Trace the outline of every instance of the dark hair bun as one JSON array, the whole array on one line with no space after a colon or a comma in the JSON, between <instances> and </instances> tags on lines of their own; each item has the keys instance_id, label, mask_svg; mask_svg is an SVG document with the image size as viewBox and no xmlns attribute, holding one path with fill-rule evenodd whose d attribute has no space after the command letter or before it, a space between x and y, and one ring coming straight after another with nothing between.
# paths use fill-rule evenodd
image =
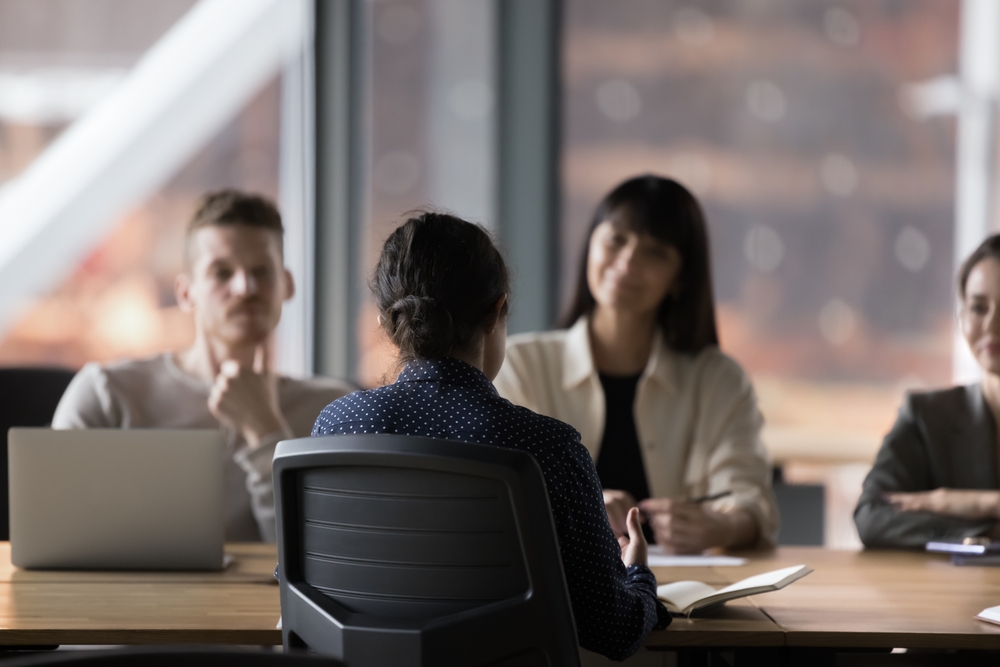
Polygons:
<instances>
[{"instance_id":1,"label":"dark hair bun","mask_svg":"<svg viewBox=\"0 0 1000 667\"><path fill-rule=\"evenodd\" d=\"M449 310L434 298L409 295L398 300L391 306L389 315L390 337L394 340L405 340L421 358L438 358L447 356L452 348L455 331L454 322Z\"/></svg>"},{"instance_id":2,"label":"dark hair bun","mask_svg":"<svg viewBox=\"0 0 1000 667\"><path fill-rule=\"evenodd\" d=\"M451 215L425 212L410 218L390 235L383 246L371 284L373 294L380 313L383 328L400 351L401 360L444 358L457 351L466 351L476 344L480 329L487 317L491 316L498 298L509 293L509 279L505 262L485 229ZM501 315L506 315L506 303Z\"/></svg>"}]
</instances>

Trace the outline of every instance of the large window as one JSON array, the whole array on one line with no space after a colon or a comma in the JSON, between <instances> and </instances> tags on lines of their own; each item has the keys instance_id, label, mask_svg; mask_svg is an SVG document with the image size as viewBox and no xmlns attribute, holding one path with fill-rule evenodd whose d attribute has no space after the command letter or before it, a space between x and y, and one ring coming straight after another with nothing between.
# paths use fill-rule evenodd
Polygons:
<instances>
[{"instance_id":1,"label":"large window","mask_svg":"<svg viewBox=\"0 0 1000 667\"><path fill-rule=\"evenodd\" d=\"M109 361L187 347L193 336L193 324L176 306L173 287L176 274L182 269L183 230L200 194L217 188L234 187L280 198L282 84L273 74L270 79L234 114L227 114L220 129L189 156L179 170L164 177L152 195L143 194L138 205L88 241L77 267L52 267L57 283L31 298L0 333L0 363L8 365L56 364L76 368L88 361ZM128 0L0 0L0 187L12 183L74 123L86 117L122 85L146 52L193 10L195 0L159 0L154 3L135 3ZM302 220L293 216L285 222L295 228ZM191 62L177 65L195 71ZM140 154L135 159L157 159ZM53 192L64 184L52 183ZM119 137L107 137L112 145Z\"/></svg>"},{"instance_id":2,"label":"large window","mask_svg":"<svg viewBox=\"0 0 1000 667\"><path fill-rule=\"evenodd\" d=\"M361 284L365 286L385 237L403 220L405 212L425 208L448 211L490 227L494 214L494 3L490 0L385 0L368 5L370 84L366 214L364 222ZM381 384L395 365L394 355L378 326L377 316L366 287L362 287L357 332L360 356L357 379L365 386Z\"/></svg>"},{"instance_id":3,"label":"large window","mask_svg":"<svg viewBox=\"0 0 1000 667\"><path fill-rule=\"evenodd\" d=\"M750 371L767 421L765 441L776 459L808 477L803 461L847 463L848 487L855 489L907 388L945 385L952 379L955 143L955 119L917 114L909 85L957 71L959 3L924 0L563 0L561 217L558 221L560 303L566 306L591 213L600 197L627 177L650 171L679 179L699 197L709 218L722 347ZM253 190L280 199L293 229L287 249L300 290L286 320L298 322L298 369L310 370L310 318L309 63L298 71L297 90L277 64L184 161L88 244L86 253L8 322L0 316L0 364L56 363L70 366L182 347L191 339L191 323L174 307L173 277L180 268L183 226L201 192L225 186ZM362 209L351 231L360 254L352 284L358 317L337 325L353 328L357 366L347 371L366 386L383 382L394 361L364 286L384 237L410 209L435 206L491 226L497 216L498 164L498 10L497 0L381 0L355 3L362 16L356 69L363 149L354 170L361 175ZM0 200L35 161L129 78L144 55L186 18L221 2L185 0L0 0ZM305 0L283 0L260 7L307 8ZM248 3L230 3L225 11L251 11Z\"/></svg>"},{"instance_id":4,"label":"large window","mask_svg":"<svg viewBox=\"0 0 1000 667\"><path fill-rule=\"evenodd\" d=\"M955 121L950 117L915 118L906 105L905 85L956 71L959 3L910 0L905 2L795 0L686 2L661 0L566 0L563 57L564 94L563 213L561 224L561 292L564 304L570 292L583 237L596 202L620 180L651 171L676 178L698 195L708 215L723 350L737 359L752 376L766 420L765 440L775 458L870 462L907 388L944 385L951 381ZM865 466L850 481L856 486Z\"/></svg>"}]
</instances>

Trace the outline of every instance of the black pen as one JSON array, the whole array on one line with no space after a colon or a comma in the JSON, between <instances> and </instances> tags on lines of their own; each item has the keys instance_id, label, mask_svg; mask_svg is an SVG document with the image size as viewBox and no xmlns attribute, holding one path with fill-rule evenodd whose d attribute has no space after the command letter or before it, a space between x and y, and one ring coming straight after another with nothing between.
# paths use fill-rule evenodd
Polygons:
<instances>
[{"instance_id":1,"label":"black pen","mask_svg":"<svg viewBox=\"0 0 1000 667\"><path fill-rule=\"evenodd\" d=\"M732 490L727 490L719 493L697 497L689 500L686 502L697 504L717 500L728 496L732 494Z\"/></svg>"},{"instance_id":2,"label":"black pen","mask_svg":"<svg viewBox=\"0 0 1000 667\"><path fill-rule=\"evenodd\" d=\"M697 504L713 501L733 494L731 490L727 490L719 493L698 497L684 501L688 503ZM642 508L640 507L640 514L643 520L648 520L651 514Z\"/></svg>"}]
</instances>

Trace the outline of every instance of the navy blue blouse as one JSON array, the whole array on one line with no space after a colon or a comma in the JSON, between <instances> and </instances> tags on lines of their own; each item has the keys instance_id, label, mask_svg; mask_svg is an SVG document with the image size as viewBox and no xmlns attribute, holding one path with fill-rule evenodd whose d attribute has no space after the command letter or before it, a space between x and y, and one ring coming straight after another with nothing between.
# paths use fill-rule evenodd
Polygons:
<instances>
[{"instance_id":1,"label":"navy blue blouse","mask_svg":"<svg viewBox=\"0 0 1000 667\"><path fill-rule=\"evenodd\" d=\"M383 433L417 435L521 449L535 456L546 482L581 647L620 661L638 650L650 629L666 627L671 617L656 599L656 579L646 565L623 566L621 551L608 522L600 484L591 457L581 443L579 433L569 425L515 405L500 397L486 375L462 361L452 359L410 362L393 385L352 393L333 402L319 414L312 436L359 433Z\"/></svg>"}]
</instances>

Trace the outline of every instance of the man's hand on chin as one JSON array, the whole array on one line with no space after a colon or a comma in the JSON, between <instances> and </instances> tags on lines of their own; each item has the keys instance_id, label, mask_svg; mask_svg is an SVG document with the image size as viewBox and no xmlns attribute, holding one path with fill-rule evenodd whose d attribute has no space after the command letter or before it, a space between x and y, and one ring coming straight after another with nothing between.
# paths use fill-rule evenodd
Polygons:
<instances>
[{"instance_id":1,"label":"man's hand on chin","mask_svg":"<svg viewBox=\"0 0 1000 667\"><path fill-rule=\"evenodd\" d=\"M267 344L261 343L256 350L252 367L241 367L237 361L231 359L221 362L208 399L209 410L222 424L235 431L242 434L251 449L257 449L265 436L278 432L285 436L291 436L291 430L281 411L277 391L277 377L269 371Z\"/></svg>"}]
</instances>

